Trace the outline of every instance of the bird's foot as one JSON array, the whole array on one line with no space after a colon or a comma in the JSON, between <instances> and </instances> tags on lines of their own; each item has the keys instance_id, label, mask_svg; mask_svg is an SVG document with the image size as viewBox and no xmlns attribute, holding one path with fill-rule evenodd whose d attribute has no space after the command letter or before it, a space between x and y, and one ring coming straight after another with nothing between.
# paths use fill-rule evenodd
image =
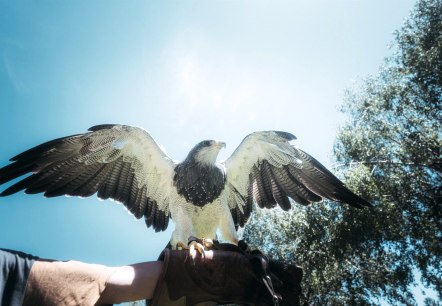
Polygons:
<instances>
[{"instance_id":1,"label":"bird's foot","mask_svg":"<svg viewBox=\"0 0 442 306\"><path fill-rule=\"evenodd\" d=\"M207 250L211 249L213 245L213 241L212 239L202 238L201 239L191 236L188 240L188 245L185 245L182 241L178 241L176 245L176 249L187 250L189 250L189 254L194 260L195 256L196 258L197 252L204 257L205 257Z\"/></svg>"},{"instance_id":2,"label":"bird's foot","mask_svg":"<svg viewBox=\"0 0 442 306\"><path fill-rule=\"evenodd\" d=\"M213 241L212 239L204 238L200 239L194 238L189 243L189 253L192 258L195 258L197 252L204 257L206 256L206 252L212 248L213 246Z\"/></svg>"},{"instance_id":3,"label":"bird's foot","mask_svg":"<svg viewBox=\"0 0 442 306\"><path fill-rule=\"evenodd\" d=\"M176 249L179 250L186 250L190 248L187 245L180 241L179 240L176 244Z\"/></svg>"},{"instance_id":4,"label":"bird's foot","mask_svg":"<svg viewBox=\"0 0 442 306\"><path fill-rule=\"evenodd\" d=\"M179 241L176 243L176 249L187 250L189 250L189 254L194 260L195 256L196 258L197 252L204 257L205 257L207 252L212 248L214 243L212 239L204 238L199 239L199 238L193 237L193 236L189 238L189 242L188 245L184 244L183 242Z\"/></svg>"}]
</instances>

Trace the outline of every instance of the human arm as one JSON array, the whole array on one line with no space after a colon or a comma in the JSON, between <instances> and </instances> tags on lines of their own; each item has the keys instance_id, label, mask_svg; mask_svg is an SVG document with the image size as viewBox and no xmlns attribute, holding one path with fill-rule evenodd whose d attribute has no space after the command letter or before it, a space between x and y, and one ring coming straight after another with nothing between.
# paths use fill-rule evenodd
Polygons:
<instances>
[{"instance_id":1,"label":"human arm","mask_svg":"<svg viewBox=\"0 0 442 306\"><path fill-rule=\"evenodd\" d=\"M69 306L84 305L105 305L151 298L159 275L162 268L162 262L158 261L140 263L126 266L112 267L75 261L36 260L28 277L23 306L31 306L42 305L46 306L59 305Z\"/></svg>"},{"instance_id":2,"label":"human arm","mask_svg":"<svg viewBox=\"0 0 442 306\"><path fill-rule=\"evenodd\" d=\"M154 261L152 262L146 262L125 266L117 267L114 272L109 278L105 288L96 304L97 305L102 305L111 304L144 299L152 299L154 291L163 266L163 261Z\"/></svg>"}]
</instances>

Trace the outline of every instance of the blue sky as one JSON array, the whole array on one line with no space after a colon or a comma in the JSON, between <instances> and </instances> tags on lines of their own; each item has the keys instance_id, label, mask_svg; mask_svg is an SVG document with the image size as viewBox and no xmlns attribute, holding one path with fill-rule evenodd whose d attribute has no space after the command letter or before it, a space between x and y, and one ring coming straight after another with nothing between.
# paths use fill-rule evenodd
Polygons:
<instances>
[{"instance_id":1,"label":"blue sky","mask_svg":"<svg viewBox=\"0 0 442 306\"><path fill-rule=\"evenodd\" d=\"M209 138L227 140L227 147L220 156L226 159L247 134L253 131L274 129L290 131L298 137L297 144L328 166L331 162L331 151L337 127L345 118L336 110L342 99L344 89L360 78L375 73L389 51L388 46L415 1L400 0L382 1L97 1L0 1L0 166L6 165L11 157L30 147L54 138L82 132L91 126L104 123L118 123L141 126L148 130L173 158L181 160L196 142ZM116 265L156 259L170 237L172 227L160 234L145 228L143 220L137 221L120 205L110 201L98 201L96 197L84 199L62 197L46 199L39 195L17 194L0 200L0 247L17 249L50 258L79 260Z\"/></svg>"}]
</instances>

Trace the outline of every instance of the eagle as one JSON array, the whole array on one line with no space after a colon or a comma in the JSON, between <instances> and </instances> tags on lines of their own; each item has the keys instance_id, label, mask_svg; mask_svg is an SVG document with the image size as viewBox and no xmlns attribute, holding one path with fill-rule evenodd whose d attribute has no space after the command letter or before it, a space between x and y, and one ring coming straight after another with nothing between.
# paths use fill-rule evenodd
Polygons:
<instances>
[{"instance_id":1,"label":"eagle","mask_svg":"<svg viewBox=\"0 0 442 306\"><path fill-rule=\"evenodd\" d=\"M347 188L342 182L317 160L291 143L297 138L290 133L281 131L264 131L254 132L246 136L230 157L223 162L217 161L218 154L225 146L225 142L214 140L203 140L193 147L183 161L178 162L169 157L146 130L128 125L104 124L91 127L88 132L55 139L36 146L10 159L11 163L0 169L0 185L27 174L32 173L1 192L0 196L7 196L23 190L28 194L44 193L47 198L64 195L86 197L96 194L100 199L113 199L123 204L137 219L144 218L147 227L152 227L156 231L165 231L171 218L176 225L169 243L172 248L186 247L189 237L219 239L217 232L225 242L238 244L237 228L245 225L251 214L255 203L261 208L273 208L278 206L285 211L290 210L294 202L305 205L327 199L348 204L357 208L370 207L371 204Z\"/></svg>"}]
</instances>

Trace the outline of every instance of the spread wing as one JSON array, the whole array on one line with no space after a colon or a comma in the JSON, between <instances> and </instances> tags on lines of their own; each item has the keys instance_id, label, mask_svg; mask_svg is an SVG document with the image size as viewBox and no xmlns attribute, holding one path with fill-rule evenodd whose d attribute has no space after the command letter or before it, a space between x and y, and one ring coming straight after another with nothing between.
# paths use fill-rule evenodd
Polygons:
<instances>
[{"instance_id":1,"label":"spread wing","mask_svg":"<svg viewBox=\"0 0 442 306\"><path fill-rule=\"evenodd\" d=\"M285 132L270 131L252 133L246 137L232 155L225 162L229 203L235 225L244 226L252 210L252 206L255 201L260 208L274 208L277 204L284 210L289 210L291 206L291 199L299 204L306 205L320 201L325 198L340 202L344 202L358 208L371 205L344 186L342 182L314 158L305 152L293 146L288 142L297 138L293 135Z\"/></svg>"},{"instance_id":2,"label":"spread wing","mask_svg":"<svg viewBox=\"0 0 442 306\"><path fill-rule=\"evenodd\" d=\"M157 231L166 230L170 216L168 198L176 192L172 182L175 164L160 148L151 136L144 129L120 125L99 125L90 128L88 133L74 135L57 139L41 144L12 158L12 163L0 169L0 185L28 173L34 173L2 191L1 196L9 195L22 190L31 194L44 192L44 196L51 197L65 195L87 197L96 193L101 200L110 198L123 203L136 218L140 218L144 216L147 226L152 226Z\"/></svg>"}]
</instances>

